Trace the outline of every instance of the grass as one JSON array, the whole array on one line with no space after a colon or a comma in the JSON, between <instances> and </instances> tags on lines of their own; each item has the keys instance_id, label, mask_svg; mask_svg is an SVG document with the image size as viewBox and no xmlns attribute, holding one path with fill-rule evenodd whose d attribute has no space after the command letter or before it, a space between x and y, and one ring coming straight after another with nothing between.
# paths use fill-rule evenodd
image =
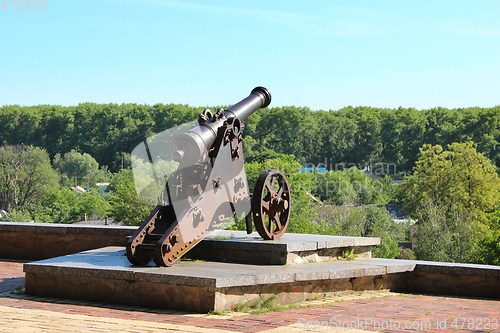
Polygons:
<instances>
[{"instance_id":1,"label":"grass","mask_svg":"<svg viewBox=\"0 0 500 333\"><path fill-rule=\"evenodd\" d=\"M181 257L181 262L184 263L197 263L206 262L206 260L198 259L182 258Z\"/></svg>"},{"instance_id":2,"label":"grass","mask_svg":"<svg viewBox=\"0 0 500 333\"><path fill-rule=\"evenodd\" d=\"M209 239L230 239L235 237L225 236L210 236L206 238Z\"/></svg>"},{"instance_id":3,"label":"grass","mask_svg":"<svg viewBox=\"0 0 500 333\"><path fill-rule=\"evenodd\" d=\"M212 315L225 316L230 316L232 312L246 313L255 315L273 312L280 312L292 309L311 307L318 307L320 308L327 307L334 303L339 303L357 300L356 298L352 298L349 296L362 297L359 299L370 299L385 298L391 296L388 294L366 295L366 297L362 296L367 292L363 291L359 291L346 294L342 293L337 296L331 297L310 299L306 301L302 301L298 303L294 303L283 305L273 305L280 295L276 294L266 298L262 296L256 301L252 301L245 303L236 305L234 311L215 311L209 312L206 316ZM325 302L321 304L310 302L314 300L321 300ZM397 292L393 294L400 296ZM376 293L378 291L372 291Z\"/></svg>"},{"instance_id":4,"label":"grass","mask_svg":"<svg viewBox=\"0 0 500 333\"><path fill-rule=\"evenodd\" d=\"M228 311L212 311L208 312L205 316L217 315L218 316L224 316L228 315Z\"/></svg>"},{"instance_id":5,"label":"grass","mask_svg":"<svg viewBox=\"0 0 500 333\"><path fill-rule=\"evenodd\" d=\"M252 314L261 314L271 312L281 312L286 310L299 308L299 305L295 304L277 305L273 305L274 301L278 298L278 293L268 298L264 298L263 296L260 296L260 299L253 303L241 304L236 305L235 311L240 312L246 312Z\"/></svg>"},{"instance_id":6,"label":"grass","mask_svg":"<svg viewBox=\"0 0 500 333\"><path fill-rule=\"evenodd\" d=\"M347 248L343 248L342 253L342 259L348 261L357 259L358 256L359 255L354 253L354 248L346 247Z\"/></svg>"},{"instance_id":7,"label":"grass","mask_svg":"<svg viewBox=\"0 0 500 333\"><path fill-rule=\"evenodd\" d=\"M14 294L23 295L25 294L25 290L24 286L19 286L15 288L12 292Z\"/></svg>"}]
</instances>

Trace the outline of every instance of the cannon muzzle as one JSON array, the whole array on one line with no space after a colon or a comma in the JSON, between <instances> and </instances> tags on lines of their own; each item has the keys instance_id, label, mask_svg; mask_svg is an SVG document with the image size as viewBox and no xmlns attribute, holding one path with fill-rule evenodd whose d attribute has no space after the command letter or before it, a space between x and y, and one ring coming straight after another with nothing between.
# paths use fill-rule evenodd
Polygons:
<instances>
[{"instance_id":1,"label":"cannon muzzle","mask_svg":"<svg viewBox=\"0 0 500 333\"><path fill-rule=\"evenodd\" d=\"M237 118L241 121L245 120L254 112L260 108L265 108L271 103L271 94L265 87L257 87L252 90L250 95L241 101L225 110L222 114L215 114L212 118L205 121L200 121L199 125L186 132L176 136L173 140L171 145L172 157L174 160L185 166L192 165L198 162L213 144L217 136L218 130L225 122L231 118Z\"/></svg>"},{"instance_id":2,"label":"cannon muzzle","mask_svg":"<svg viewBox=\"0 0 500 333\"><path fill-rule=\"evenodd\" d=\"M236 117L243 121L247 119L250 115L258 109L267 107L271 101L271 96L270 91L263 87L255 87L251 92L249 96L226 110L225 113L228 118L232 117Z\"/></svg>"}]
</instances>

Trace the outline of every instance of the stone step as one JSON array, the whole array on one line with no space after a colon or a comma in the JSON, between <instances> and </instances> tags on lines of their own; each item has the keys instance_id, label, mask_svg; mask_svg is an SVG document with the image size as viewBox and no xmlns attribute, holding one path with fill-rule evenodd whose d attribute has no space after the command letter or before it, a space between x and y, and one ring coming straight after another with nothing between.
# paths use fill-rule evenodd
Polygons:
<instances>
[{"instance_id":1,"label":"stone step","mask_svg":"<svg viewBox=\"0 0 500 333\"><path fill-rule=\"evenodd\" d=\"M145 267L132 266L128 261L123 247L107 247L105 248L24 264L26 294L32 295L101 301L109 303L128 304L185 310L200 312L232 310L239 304L251 303L263 298L279 294L279 303L283 304L361 290L387 289L402 290L404 283L400 275L414 269L415 263L397 260L365 259L354 261L326 262L287 266L214 262L196 262L184 261L172 267L156 267L152 264Z\"/></svg>"},{"instance_id":2,"label":"stone step","mask_svg":"<svg viewBox=\"0 0 500 333\"><path fill-rule=\"evenodd\" d=\"M253 263L271 265L285 265L331 261L350 259L366 259L371 258L371 246L380 245L380 238L362 237L338 236L300 234L286 233L278 240L264 240L255 232L249 235L244 231L216 230L186 254L187 258L213 261L247 263Z\"/></svg>"}]
</instances>

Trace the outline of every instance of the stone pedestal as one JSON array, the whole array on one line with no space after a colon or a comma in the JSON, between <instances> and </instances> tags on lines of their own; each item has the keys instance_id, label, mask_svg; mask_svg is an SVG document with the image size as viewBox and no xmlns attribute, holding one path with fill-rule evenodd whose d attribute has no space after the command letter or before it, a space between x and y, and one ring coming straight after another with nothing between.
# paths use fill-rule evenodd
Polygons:
<instances>
[{"instance_id":1,"label":"stone pedestal","mask_svg":"<svg viewBox=\"0 0 500 333\"><path fill-rule=\"evenodd\" d=\"M329 262L284 266L211 262L182 262L172 267L137 267L129 264L123 247L109 247L85 252L23 265L26 276L26 292L34 295L88 300L153 307L179 309L200 312L232 310L239 304L247 304L272 297L277 303L284 304L358 290L390 289L401 290L401 280L397 275L412 270L414 266L404 262L380 259L367 259L355 261Z\"/></svg>"},{"instance_id":2,"label":"stone pedestal","mask_svg":"<svg viewBox=\"0 0 500 333\"><path fill-rule=\"evenodd\" d=\"M107 247L25 264L26 283L25 287L26 293L41 296L76 299L203 312L231 310L241 305L246 305L265 300L275 304L285 304L356 291L384 289L401 292L426 292L485 297L500 297L500 267L495 266L440 263L370 258L369 246L379 240L344 237L287 234L279 241L264 241L245 234L233 233L225 231L203 241L205 245L196 249L206 258L220 261L183 261L173 267L133 266L127 260L124 247ZM346 249L359 255L355 261L339 260ZM252 262L247 264L231 262L238 260ZM471 289L470 280L477 284Z\"/></svg>"},{"instance_id":3,"label":"stone pedestal","mask_svg":"<svg viewBox=\"0 0 500 333\"><path fill-rule=\"evenodd\" d=\"M26 275L26 293L35 295L89 300L188 310L197 312L220 311L233 309L240 304L249 304L263 299L272 298L274 302L283 304L331 295L340 292L391 287L398 288L399 279L390 276L395 273L402 274L413 267L371 259L371 246L380 243L379 238L369 238L287 234L275 241L264 241L256 234L248 235L244 232L217 231L203 241L189 253L191 258L169 268L149 266L143 267L132 266L128 261L123 247L108 247L26 264L24 268ZM344 261L347 257L359 259L354 261Z\"/></svg>"}]
</instances>

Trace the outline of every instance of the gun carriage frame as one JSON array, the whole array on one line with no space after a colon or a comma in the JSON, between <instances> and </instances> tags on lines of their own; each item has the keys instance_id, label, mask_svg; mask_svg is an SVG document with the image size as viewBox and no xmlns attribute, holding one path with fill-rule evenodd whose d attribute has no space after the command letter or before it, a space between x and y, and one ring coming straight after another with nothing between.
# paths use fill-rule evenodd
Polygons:
<instances>
[{"instance_id":1,"label":"gun carriage frame","mask_svg":"<svg viewBox=\"0 0 500 333\"><path fill-rule=\"evenodd\" d=\"M212 231L218 228L233 216L239 218L239 214L244 213L246 222L247 233L252 233L252 214L256 231L266 240L278 239L285 233L289 221L291 202L289 185L284 174L278 170L266 170L261 174L256 183L253 196L249 194L244 166L242 140L243 121L257 109L267 107L271 101L271 95L266 88L256 87L248 97L226 110L220 109L214 114L207 108L199 116L198 125L185 133L178 134L171 143L172 159L180 163L178 169L169 176L163 194L159 199L159 203L127 242L126 250L129 261L135 265L146 265L152 260L159 266L173 266L184 255Z\"/></svg>"}]
</instances>

